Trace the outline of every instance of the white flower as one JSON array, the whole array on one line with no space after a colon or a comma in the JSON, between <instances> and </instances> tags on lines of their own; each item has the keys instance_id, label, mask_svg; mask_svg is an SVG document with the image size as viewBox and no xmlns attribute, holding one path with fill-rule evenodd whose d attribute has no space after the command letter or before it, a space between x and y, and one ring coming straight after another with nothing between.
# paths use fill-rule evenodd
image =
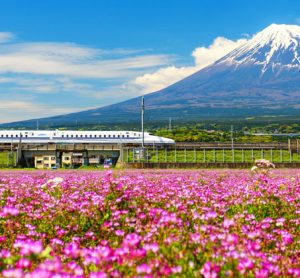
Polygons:
<instances>
[{"instance_id":1,"label":"white flower","mask_svg":"<svg viewBox=\"0 0 300 278\"><path fill-rule=\"evenodd\" d=\"M257 171L258 167L257 166L253 166L251 169L251 172L253 172Z\"/></svg>"},{"instance_id":2,"label":"white flower","mask_svg":"<svg viewBox=\"0 0 300 278\"><path fill-rule=\"evenodd\" d=\"M59 177L56 177L50 181L54 182L52 183L58 183L56 184L63 182L63 178Z\"/></svg>"},{"instance_id":3,"label":"white flower","mask_svg":"<svg viewBox=\"0 0 300 278\"><path fill-rule=\"evenodd\" d=\"M43 189L47 188L47 183L41 185L41 189Z\"/></svg>"},{"instance_id":4,"label":"white flower","mask_svg":"<svg viewBox=\"0 0 300 278\"><path fill-rule=\"evenodd\" d=\"M43 189L47 188L49 184L51 184L51 188L55 188L56 187L62 182L63 182L63 178L59 177L54 177L56 178L50 179L45 183L42 186L41 184L41 189Z\"/></svg>"}]
</instances>

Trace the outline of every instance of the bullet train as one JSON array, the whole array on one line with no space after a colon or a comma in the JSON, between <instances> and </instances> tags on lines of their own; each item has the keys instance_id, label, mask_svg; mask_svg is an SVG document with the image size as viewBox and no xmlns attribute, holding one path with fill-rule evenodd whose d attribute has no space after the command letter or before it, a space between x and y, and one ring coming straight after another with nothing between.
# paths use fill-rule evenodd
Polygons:
<instances>
[{"instance_id":1,"label":"bullet train","mask_svg":"<svg viewBox=\"0 0 300 278\"><path fill-rule=\"evenodd\" d=\"M19 142L31 144L40 143L69 143L73 144L80 143L92 143L127 144L142 144L142 133L134 131L78 131L56 130L0 130L0 143L19 143ZM174 140L167 138L156 136L144 131L144 144L173 144L176 142Z\"/></svg>"}]
</instances>

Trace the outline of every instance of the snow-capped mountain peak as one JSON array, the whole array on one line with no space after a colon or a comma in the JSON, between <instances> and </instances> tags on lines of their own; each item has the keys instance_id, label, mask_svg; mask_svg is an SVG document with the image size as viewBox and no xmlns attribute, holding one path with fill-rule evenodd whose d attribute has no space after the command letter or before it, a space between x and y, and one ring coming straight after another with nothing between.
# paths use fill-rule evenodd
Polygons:
<instances>
[{"instance_id":1,"label":"snow-capped mountain peak","mask_svg":"<svg viewBox=\"0 0 300 278\"><path fill-rule=\"evenodd\" d=\"M285 68L300 68L300 26L296 25L272 24L255 35L243 45L237 48L224 57L219 62L233 63L237 66L242 65L252 64L261 66L261 73L264 74L268 69L276 73L280 72Z\"/></svg>"},{"instance_id":2,"label":"snow-capped mountain peak","mask_svg":"<svg viewBox=\"0 0 300 278\"><path fill-rule=\"evenodd\" d=\"M272 24L266 28L262 31L257 34L253 37L253 42L260 42L261 45L271 43L273 47L279 47L288 48L291 44L295 43L298 47L298 41L296 41L300 39L300 26L296 25L274 24Z\"/></svg>"}]
</instances>

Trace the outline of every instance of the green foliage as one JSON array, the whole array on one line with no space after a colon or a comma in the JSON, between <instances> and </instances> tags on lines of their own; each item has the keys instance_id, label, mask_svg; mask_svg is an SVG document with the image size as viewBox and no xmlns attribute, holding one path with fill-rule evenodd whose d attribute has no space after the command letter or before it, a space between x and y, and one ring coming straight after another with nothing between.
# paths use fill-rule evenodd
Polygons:
<instances>
[{"instance_id":1,"label":"green foliage","mask_svg":"<svg viewBox=\"0 0 300 278\"><path fill-rule=\"evenodd\" d=\"M255 203L244 205L242 204L234 205L228 208L227 212L227 216L232 217L237 214L246 212L255 216L256 220L260 221L261 220L268 217L272 218L276 218L283 217L289 219L293 214L293 207L288 204L283 202L281 199L274 195L270 195L267 200L264 199L262 203L260 199L257 199Z\"/></svg>"}]
</instances>

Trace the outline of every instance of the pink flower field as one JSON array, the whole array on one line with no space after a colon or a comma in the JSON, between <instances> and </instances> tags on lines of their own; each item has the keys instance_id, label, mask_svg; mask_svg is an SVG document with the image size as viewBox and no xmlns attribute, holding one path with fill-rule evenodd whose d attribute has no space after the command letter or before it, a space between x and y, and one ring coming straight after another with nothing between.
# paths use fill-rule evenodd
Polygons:
<instances>
[{"instance_id":1,"label":"pink flower field","mask_svg":"<svg viewBox=\"0 0 300 278\"><path fill-rule=\"evenodd\" d=\"M294 170L288 171L274 170L266 175L243 170L203 170L175 171L0 171L0 277L160 277L164 276L181 277L274 277L281 276L300 277L300 171Z\"/></svg>"}]
</instances>

